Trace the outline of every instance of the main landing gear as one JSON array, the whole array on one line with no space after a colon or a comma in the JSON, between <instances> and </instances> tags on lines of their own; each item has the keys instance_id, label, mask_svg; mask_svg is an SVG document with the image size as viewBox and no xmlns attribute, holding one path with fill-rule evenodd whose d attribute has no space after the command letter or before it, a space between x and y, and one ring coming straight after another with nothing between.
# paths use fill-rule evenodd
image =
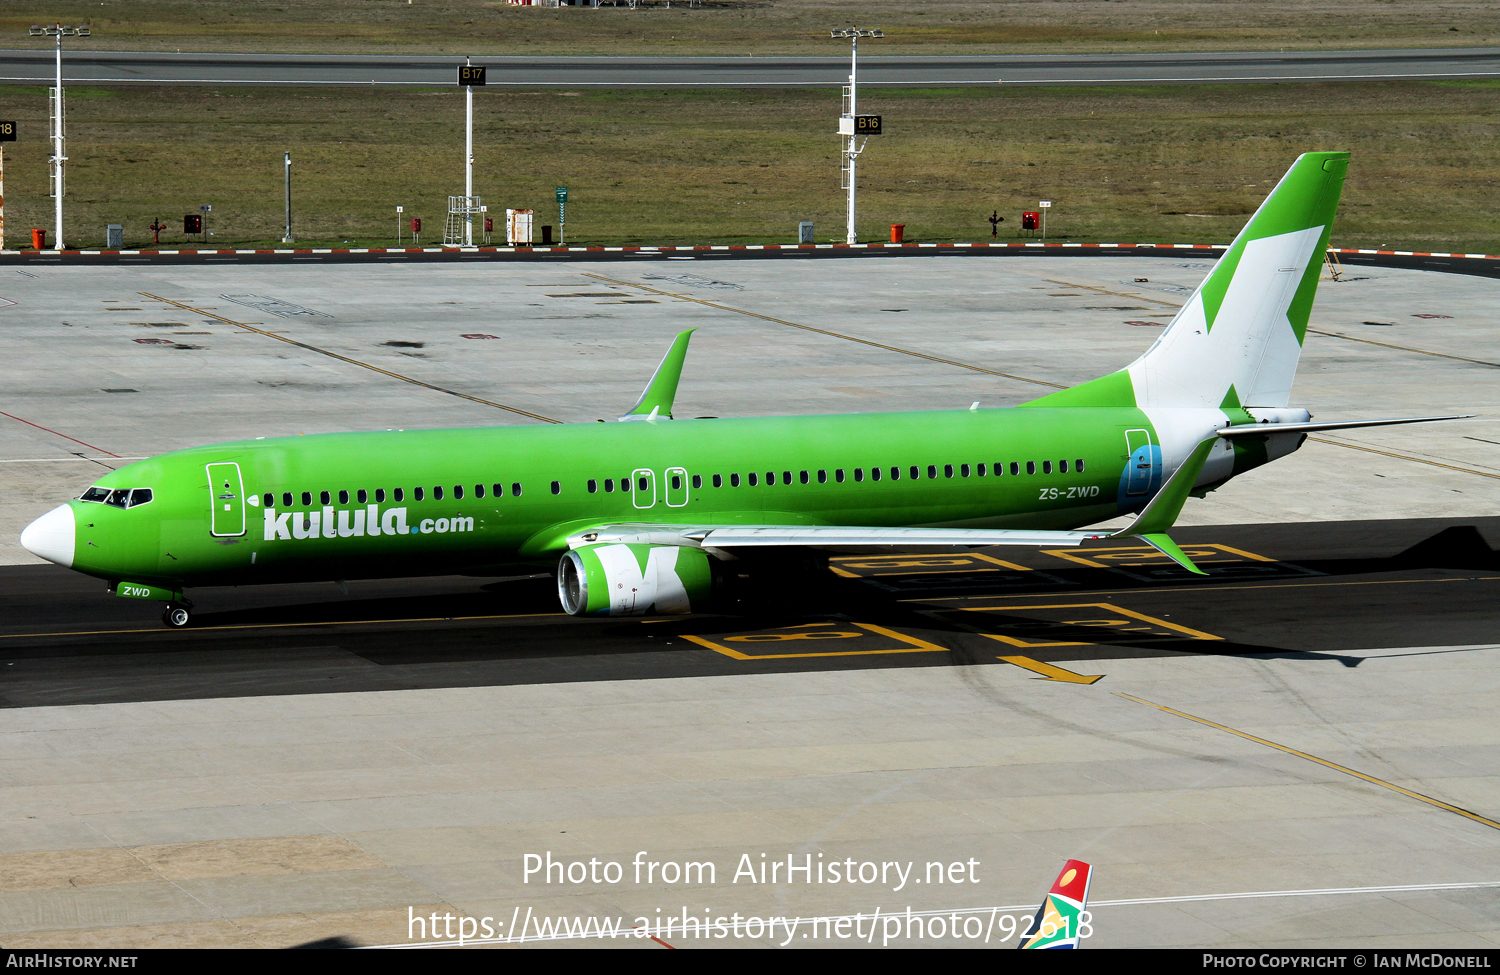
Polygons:
<instances>
[{"instance_id":1,"label":"main landing gear","mask_svg":"<svg viewBox=\"0 0 1500 975\"><path fill-rule=\"evenodd\" d=\"M184 628L189 625L191 614L190 616L191 603L186 601L180 602L173 602L168 604L162 615L162 620L165 625L171 628Z\"/></svg>"}]
</instances>

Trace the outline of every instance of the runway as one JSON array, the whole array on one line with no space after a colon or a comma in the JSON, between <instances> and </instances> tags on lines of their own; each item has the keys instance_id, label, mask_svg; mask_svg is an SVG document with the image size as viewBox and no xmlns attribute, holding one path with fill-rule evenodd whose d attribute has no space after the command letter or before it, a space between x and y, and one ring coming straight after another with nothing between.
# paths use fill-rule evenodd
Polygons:
<instances>
[{"instance_id":1,"label":"runway","mask_svg":"<svg viewBox=\"0 0 1500 975\"><path fill-rule=\"evenodd\" d=\"M860 60L860 82L865 85L899 87L994 85L1065 85L1453 79L1500 77L1500 48L1455 48L1438 49L1142 54L973 55L889 57L870 52ZM455 85L457 58L387 55L178 53L68 50L63 65L64 83L175 85L345 86L353 85ZM488 67L487 85L528 88L656 88L821 87L847 84L848 60L840 57L567 57L487 56L473 62ZM52 50L0 50L0 83L41 84L55 78Z\"/></svg>"},{"instance_id":2,"label":"runway","mask_svg":"<svg viewBox=\"0 0 1500 975\"><path fill-rule=\"evenodd\" d=\"M155 618L158 607L108 596L100 584L54 567L0 567L0 667L5 668L0 708L204 698L917 667L996 665L1012 655L1066 667L1068 661L1193 655L1334 660L1355 668L1368 648L1474 645L1494 640L1500 561L1485 538L1500 538L1500 518L1477 519L1227 526L1182 530L1181 542L1211 575L1199 581L1142 544L1095 544L1066 552L914 553L835 557L815 599L775 600L728 614L680 619L575 619L561 614L551 576L494 582L460 577L353 582L346 597L330 584L195 590L195 625L188 631L166 631Z\"/></svg>"}]
</instances>

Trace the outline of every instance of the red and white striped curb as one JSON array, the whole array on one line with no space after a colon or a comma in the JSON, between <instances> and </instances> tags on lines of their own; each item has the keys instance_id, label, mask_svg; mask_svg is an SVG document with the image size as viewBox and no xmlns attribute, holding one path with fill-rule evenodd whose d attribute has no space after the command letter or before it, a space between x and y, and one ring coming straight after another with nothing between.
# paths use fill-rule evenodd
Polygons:
<instances>
[{"instance_id":1,"label":"red and white striped curb","mask_svg":"<svg viewBox=\"0 0 1500 975\"><path fill-rule=\"evenodd\" d=\"M478 253L482 254L537 253L633 253L655 254L751 251L766 252L789 251L891 250L896 252L918 250L1091 249L1139 249L1226 250L1227 244L1099 243L1055 243L1033 242L998 243L980 242L915 243L712 245L666 245L514 247L340 248L285 249L193 249L28 251L8 250L2 254L118 256L388 254ZM1424 252L1374 249L1329 248L1335 254L1376 255L1500 260L1500 256L1475 253Z\"/></svg>"}]
</instances>

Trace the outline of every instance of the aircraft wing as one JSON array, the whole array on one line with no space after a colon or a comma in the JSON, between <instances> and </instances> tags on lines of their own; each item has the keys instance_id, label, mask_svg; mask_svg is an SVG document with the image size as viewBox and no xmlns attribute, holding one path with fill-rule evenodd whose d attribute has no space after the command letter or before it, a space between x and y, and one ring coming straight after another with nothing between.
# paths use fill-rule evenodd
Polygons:
<instances>
[{"instance_id":1,"label":"aircraft wing","mask_svg":"<svg viewBox=\"0 0 1500 975\"><path fill-rule=\"evenodd\" d=\"M738 549L777 547L862 548L885 546L959 547L1016 546L1077 546L1088 539L1137 537L1193 573L1205 575L1165 533L1172 527L1218 437L1214 435L1200 442L1195 449L1128 527L1114 530L947 529L943 528L771 525L706 525L614 524L587 528L566 536L569 549L598 544L627 544L687 546L728 553Z\"/></svg>"},{"instance_id":2,"label":"aircraft wing","mask_svg":"<svg viewBox=\"0 0 1500 975\"><path fill-rule=\"evenodd\" d=\"M593 544L618 543L681 545L722 550L773 547L858 548L886 546L981 547L994 546L1076 546L1089 539L1109 537L1110 530L1049 531L1018 529L958 529L891 527L806 526L765 525L761 526L691 526L648 524L621 524L592 529L569 536L567 541L570 548Z\"/></svg>"}]
</instances>

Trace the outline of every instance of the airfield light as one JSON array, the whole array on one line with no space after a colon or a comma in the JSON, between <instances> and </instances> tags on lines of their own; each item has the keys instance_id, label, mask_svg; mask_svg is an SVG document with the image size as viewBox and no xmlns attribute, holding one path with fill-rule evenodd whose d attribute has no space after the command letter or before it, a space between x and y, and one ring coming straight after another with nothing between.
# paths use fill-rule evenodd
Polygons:
<instances>
[{"instance_id":1,"label":"airfield light","mask_svg":"<svg viewBox=\"0 0 1500 975\"><path fill-rule=\"evenodd\" d=\"M55 203L55 236L56 246L60 251L64 246L63 226L64 165L67 158L64 151L64 109L61 54L63 37L91 37L91 29L86 25L56 25L32 25L29 30L29 36L53 36L56 40L56 87L49 91L50 119L52 124L53 154L49 161L51 167L53 188L52 193Z\"/></svg>"},{"instance_id":2,"label":"airfield light","mask_svg":"<svg viewBox=\"0 0 1500 975\"><path fill-rule=\"evenodd\" d=\"M850 245L858 242L855 226L856 200L856 161L870 135L880 132L878 120L873 131L857 132L857 46L859 37L884 38L884 32L879 29L846 28L829 30L833 39L848 38L851 42L851 67L848 86L843 90L843 111L840 119L839 134L848 138L842 154L841 186L847 190L846 241ZM855 146L861 133L866 137Z\"/></svg>"}]
</instances>

